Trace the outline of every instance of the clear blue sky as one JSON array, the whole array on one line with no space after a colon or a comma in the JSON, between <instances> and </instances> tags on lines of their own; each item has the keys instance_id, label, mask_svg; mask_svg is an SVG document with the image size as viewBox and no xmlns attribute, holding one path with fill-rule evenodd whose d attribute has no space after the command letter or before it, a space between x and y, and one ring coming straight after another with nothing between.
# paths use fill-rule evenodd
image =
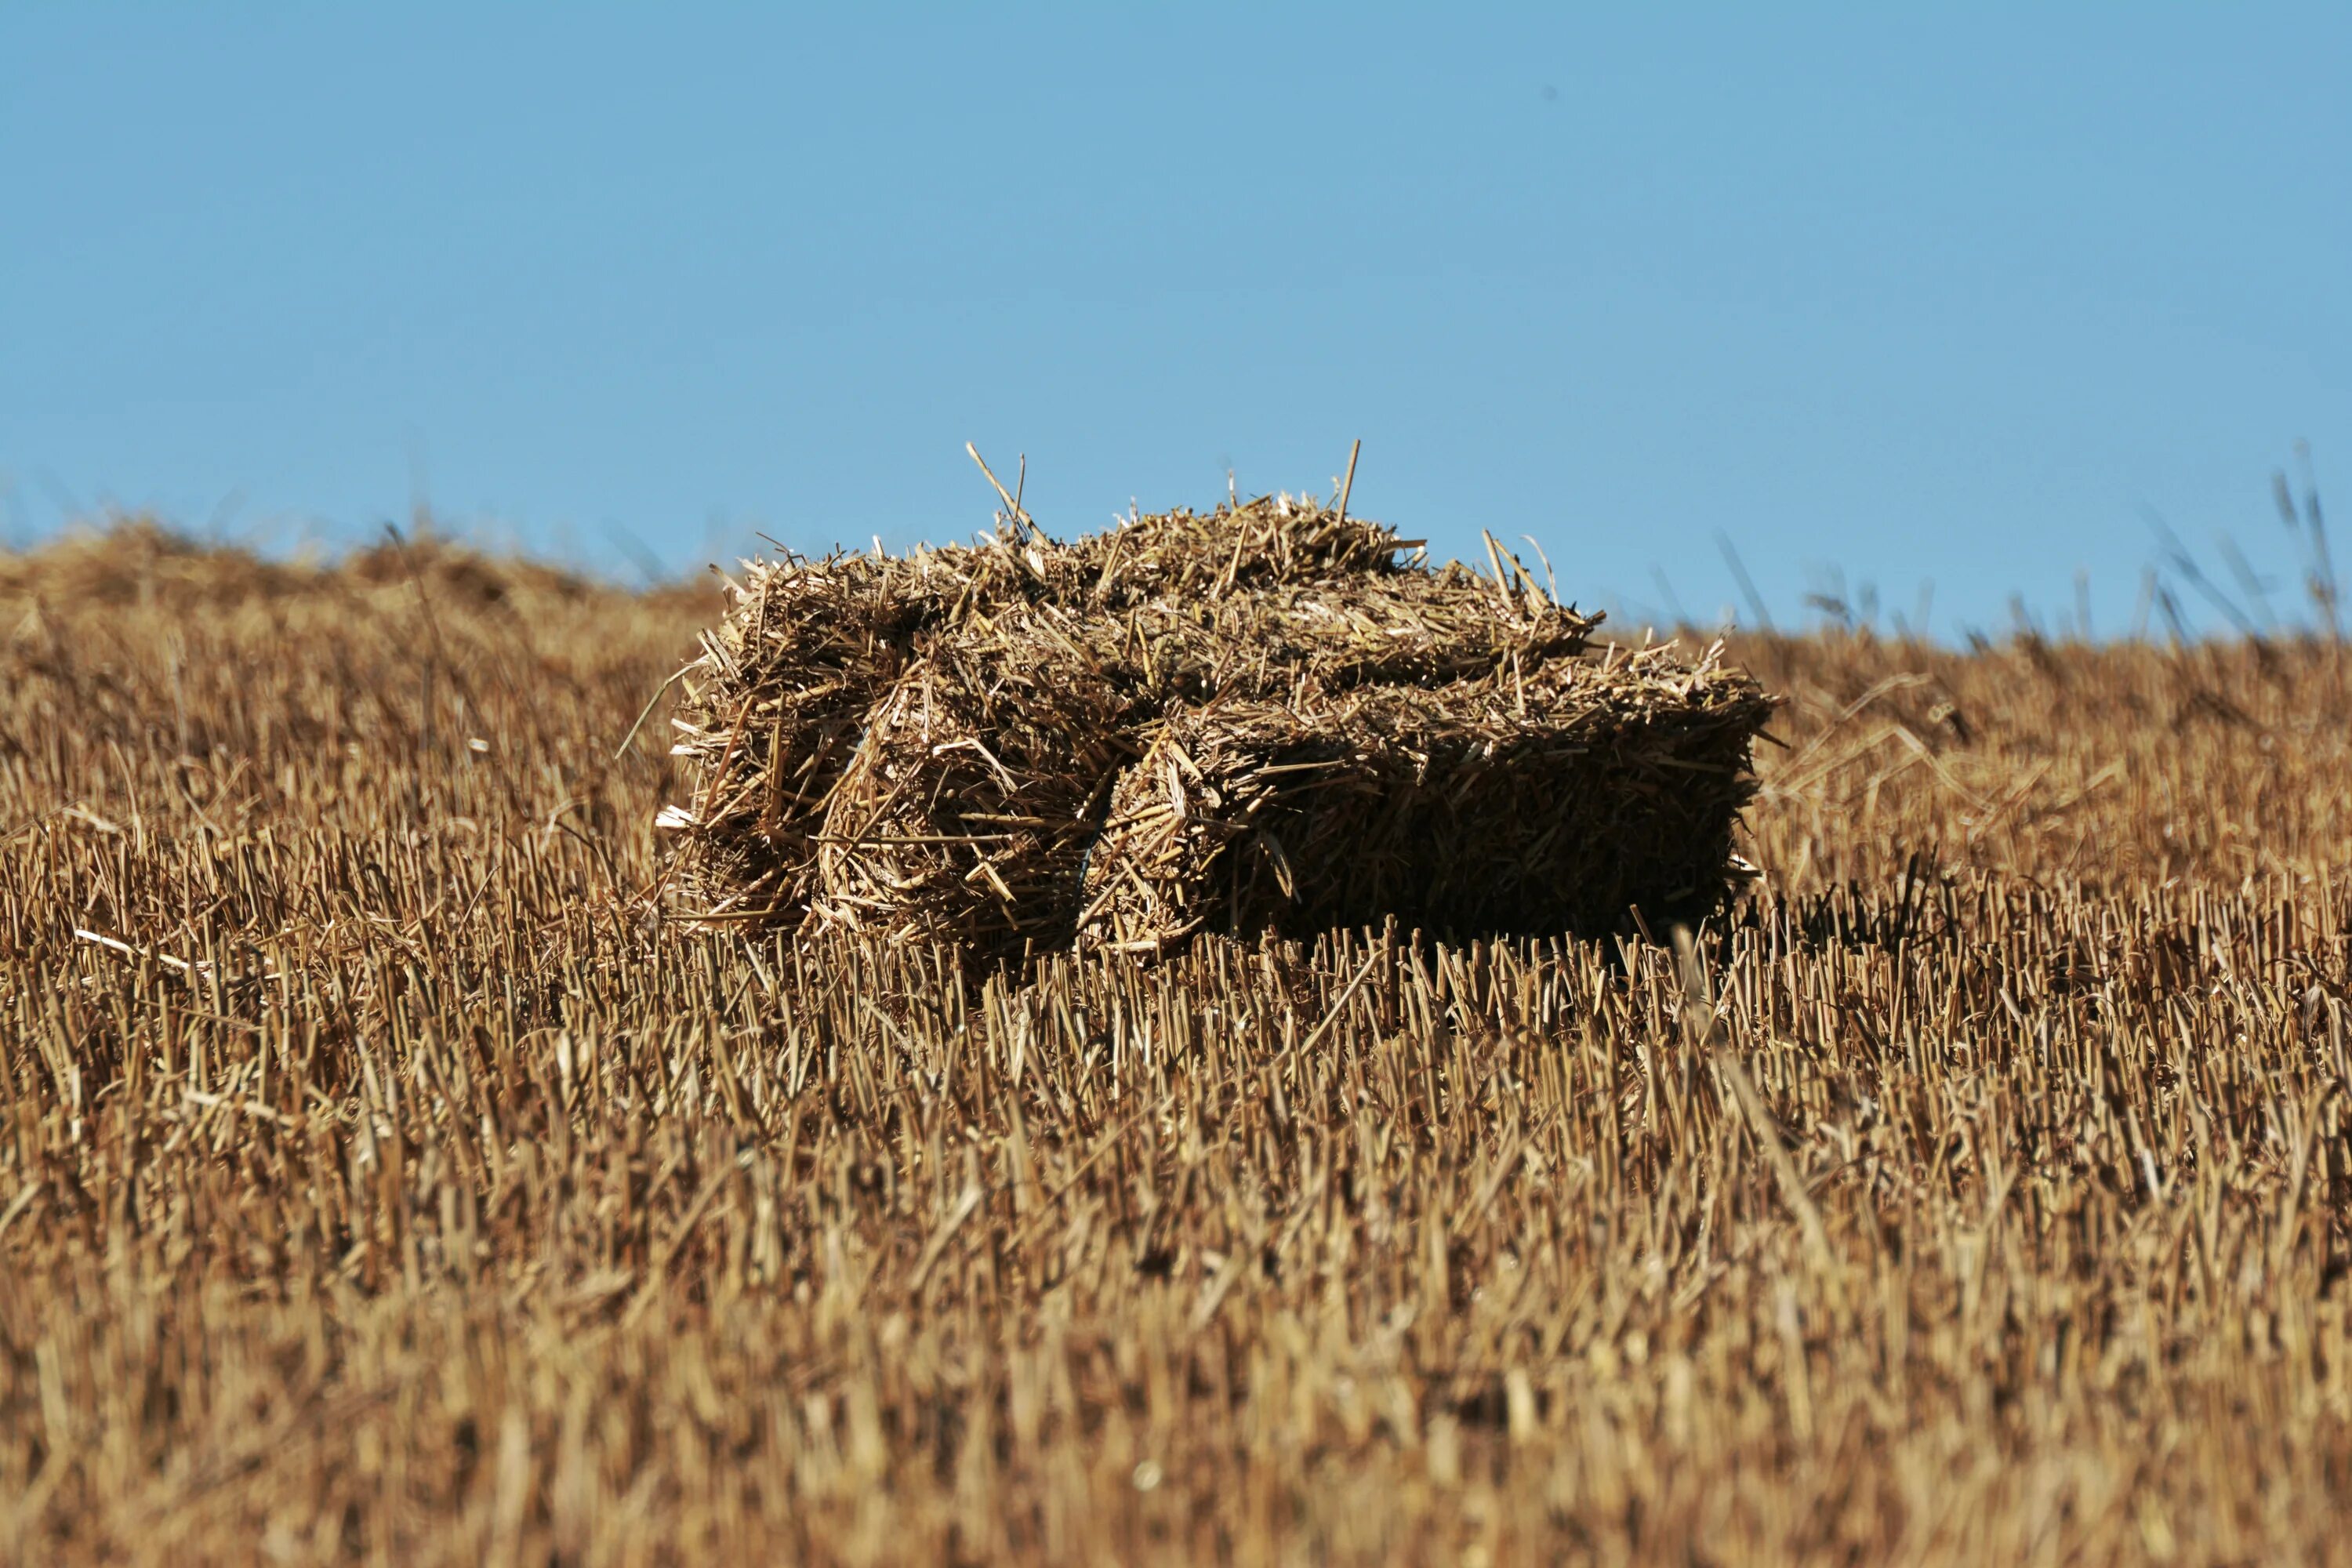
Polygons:
<instances>
[{"instance_id":1,"label":"clear blue sky","mask_svg":"<svg viewBox=\"0 0 2352 1568\"><path fill-rule=\"evenodd\" d=\"M1355 507L1466 552L1481 526L1543 541L1570 595L1655 606L1659 572L1694 616L1738 600L1714 537L1733 538L1782 619L1830 566L1907 611L1932 578L1937 628L2003 624L2010 593L2057 613L2086 567L2104 630L2129 618L2157 511L2201 550L2222 530L2284 581L2294 561L2267 486L2307 437L2322 486L2352 468L2352 6L1699 7L1019 9L47 5L0 0L0 521L21 541L109 502L286 545L306 526L347 540L405 513L417 474L445 517L617 568L621 529L679 570L759 544L960 538L990 520L966 438L1008 470L1027 452L1031 509L1056 532L1224 490L1328 489L1353 437L1366 443Z\"/></svg>"}]
</instances>

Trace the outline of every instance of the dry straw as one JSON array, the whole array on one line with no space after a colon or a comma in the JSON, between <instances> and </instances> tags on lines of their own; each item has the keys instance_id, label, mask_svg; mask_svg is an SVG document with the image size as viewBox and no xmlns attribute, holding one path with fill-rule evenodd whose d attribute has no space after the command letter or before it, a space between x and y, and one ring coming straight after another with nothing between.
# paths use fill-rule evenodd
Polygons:
<instances>
[{"instance_id":1,"label":"dry straw","mask_svg":"<svg viewBox=\"0 0 2352 1568\"><path fill-rule=\"evenodd\" d=\"M693 792L660 819L679 835L678 886L694 919L951 943L983 960L1078 944L1160 954L1202 931L1305 932L1392 917L1438 931L1598 931L1642 916L1688 919L1717 905L1737 879L1730 830L1750 792L1749 749L1772 703L1712 648L1692 664L1670 647L1588 649L1597 619L1566 606L1489 538L1491 574L1429 564L1417 542L1314 500L1278 497L1146 517L1066 544L1046 538L1010 498L997 535L970 546L747 563L724 623L706 635L674 727Z\"/></svg>"}]
</instances>

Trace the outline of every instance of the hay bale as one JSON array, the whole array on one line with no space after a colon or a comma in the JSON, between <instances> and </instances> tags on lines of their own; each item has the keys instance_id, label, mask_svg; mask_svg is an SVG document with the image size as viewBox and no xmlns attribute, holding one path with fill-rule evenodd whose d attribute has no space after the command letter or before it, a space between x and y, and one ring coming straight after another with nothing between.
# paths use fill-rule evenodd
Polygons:
<instances>
[{"instance_id":1,"label":"hay bale","mask_svg":"<svg viewBox=\"0 0 2352 1568\"><path fill-rule=\"evenodd\" d=\"M1501 679L1430 689L1366 688L1329 702L1227 702L1171 716L1114 789L1107 822L1088 858L1078 924L1081 942L1126 952L1163 952L1198 932L1297 934L1397 919L1434 931L1517 933L1610 931L1636 908L1655 923L1700 918L1734 881L1731 826L1754 788L1747 771L1751 741L1771 709L1753 682L1725 668L1715 653L1688 668L1657 647L1606 666L1553 666L1533 684Z\"/></svg>"},{"instance_id":2,"label":"hay bale","mask_svg":"<svg viewBox=\"0 0 2352 1568\"><path fill-rule=\"evenodd\" d=\"M1087 940L1159 951L1194 929L1294 929L1393 912L1462 930L1596 929L1643 906L1719 899L1751 739L1769 708L1752 684L1710 662L1685 669L1664 649L1594 663L1585 650L1596 619L1559 605L1499 550L1493 577L1427 562L1391 529L1276 497L1204 513L1151 515L1066 544L1012 531L971 546L747 564L725 622L707 636L675 726L695 789L661 820L681 835L677 883L693 918L866 931L894 940L953 942L983 958ZM1454 869L1417 863L1474 837L1482 843ZM1173 818L1152 814L1169 776L1181 781Z\"/></svg>"},{"instance_id":3,"label":"hay bale","mask_svg":"<svg viewBox=\"0 0 2352 1568\"><path fill-rule=\"evenodd\" d=\"M866 715L860 745L834 788L815 845L816 886L807 916L814 926L877 933L890 940L958 944L982 959L1016 954L1025 947L1066 947L1073 940L1082 856L1104 817L1113 777L1135 758L1129 741L1138 700L1072 641L1038 636L1033 624L1026 637L964 635L940 640Z\"/></svg>"},{"instance_id":4,"label":"hay bale","mask_svg":"<svg viewBox=\"0 0 2352 1568\"><path fill-rule=\"evenodd\" d=\"M926 571L927 563L862 556L746 563L744 583L728 582L730 610L719 626L702 636L702 653L675 726L673 754L686 759L700 784L688 806L664 814L666 826L690 820L689 878L709 900L704 917L799 918L814 889L814 843L835 786L856 756L868 714L913 659L916 633L945 613L966 583Z\"/></svg>"}]
</instances>

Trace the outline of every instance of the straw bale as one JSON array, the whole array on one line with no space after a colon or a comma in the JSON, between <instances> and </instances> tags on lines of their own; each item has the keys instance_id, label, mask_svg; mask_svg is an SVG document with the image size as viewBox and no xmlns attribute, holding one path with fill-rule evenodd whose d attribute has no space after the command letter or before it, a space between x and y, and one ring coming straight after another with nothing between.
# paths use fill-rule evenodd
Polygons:
<instances>
[{"instance_id":1,"label":"straw bale","mask_svg":"<svg viewBox=\"0 0 2352 1568\"><path fill-rule=\"evenodd\" d=\"M1128 952L1161 952L1198 932L1302 934L1396 918L1404 923L1452 933L1607 931L1637 908L1653 922L1699 919L1735 885L1732 822L1753 791L1747 772L1750 742L1771 710L1768 698L1714 655L1688 668L1657 647L1606 666L1556 666L1530 683L1503 678L1439 689L1366 688L1328 703L1228 702L1175 714L1159 726L1142 760L1120 778L1087 868L1080 941Z\"/></svg>"},{"instance_id":2,"label":"straw bale","mask_svg":"<svg viewBox=\"0 0 2352 1568\"><path fill-rule=\"evenodd\" d=\"M1081 858L1102 817L1114 775L1135 758L1129 743L1137 701L1071 641L1003 642L969 637L945 641L896 683L865 719L862 741L835 787L815 844L816 888L809 908L814 925L881 932L893 940L956 942L981 957L1013 954L1025 945L1066 947L1074 936Z\"/></svg>"},{"instance_id":3,"label":"straw bale","mask_svg":"<svg viewBox=\"0 0 2352 1568\"><path fill-rule=\"evenodd\" d=\"M1591 929L1622 918L1628 902L1696 907L1720 896L1750 739L1769 709L1752 684L1713 665L1685 670L1664 650L1595 664L1586 650L1596 619L1559 604L1498 551L1492 578L1454 564L1433 571L1412 541L1315 504L1274 497L1209 512L1150 515L1066 544L1016 529L967 546L746 563L726 621L706 635L674 727L694 790L661 821L680 835L677 885L691 917L956 942L982 957L1067 944L1079 935L1156 951L1195 929L1291 928L1395 912L1467 930ZM1171 826L1152 815L1166 776L1190 791ZM1250 889L1287 857L1279 908ZM1433 847L1483 842L1450 867L1429 866ZM1297 878L1302 853L1332 862Z\"/></svg>"},{"instance_id":4,"label":"straw bale","mask_svg":"<svg viewBox=\"0 0 2352 1568\"><path fill-rule=\"evenodd\" d=\"M919 563L840 556L747 563L745 583L729 583L732 606L719 626L706 633L686 704L676 720L673 753L688 760L701 782L691 807L693 879L711 894L709 914L801 915L814 889L814 837L864 733L866 716L912 659L915 633L941 616L963 585L935 581Z\"/></svg>"}]
</instances>

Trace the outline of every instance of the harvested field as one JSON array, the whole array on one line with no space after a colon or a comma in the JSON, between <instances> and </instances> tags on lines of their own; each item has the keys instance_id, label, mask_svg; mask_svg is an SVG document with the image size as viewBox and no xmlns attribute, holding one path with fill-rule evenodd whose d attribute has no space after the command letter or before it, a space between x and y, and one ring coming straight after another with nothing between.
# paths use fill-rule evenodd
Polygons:
<instances>
[{"instance_id":1,"label":"harvested field","mask_svg":"<svg viewBox=\"0 0 2352 1568\"><path fill-rule=\"evenodd\" d=\"M340 568L264 566L132 532L0 564L0 1560L26 1563L1389 1562L2336 1562L2352 1462L2351 662L2339 647L2010 645L1970 656L1850 636L1736 642L1728 657L1787 696L1740 847L1762 877L1688 955L1633 942L1202 941L1155 965L1097 952L970 984L939 948L663 921L656 811L689 782L656 720L614 760L631 720L720 611L711 595L630 595L424 542ZM845 721L819 682L793 699L815 730ZM836 679L865 681L871 644L843 635Z\"/></svg>"}]
</instances>

